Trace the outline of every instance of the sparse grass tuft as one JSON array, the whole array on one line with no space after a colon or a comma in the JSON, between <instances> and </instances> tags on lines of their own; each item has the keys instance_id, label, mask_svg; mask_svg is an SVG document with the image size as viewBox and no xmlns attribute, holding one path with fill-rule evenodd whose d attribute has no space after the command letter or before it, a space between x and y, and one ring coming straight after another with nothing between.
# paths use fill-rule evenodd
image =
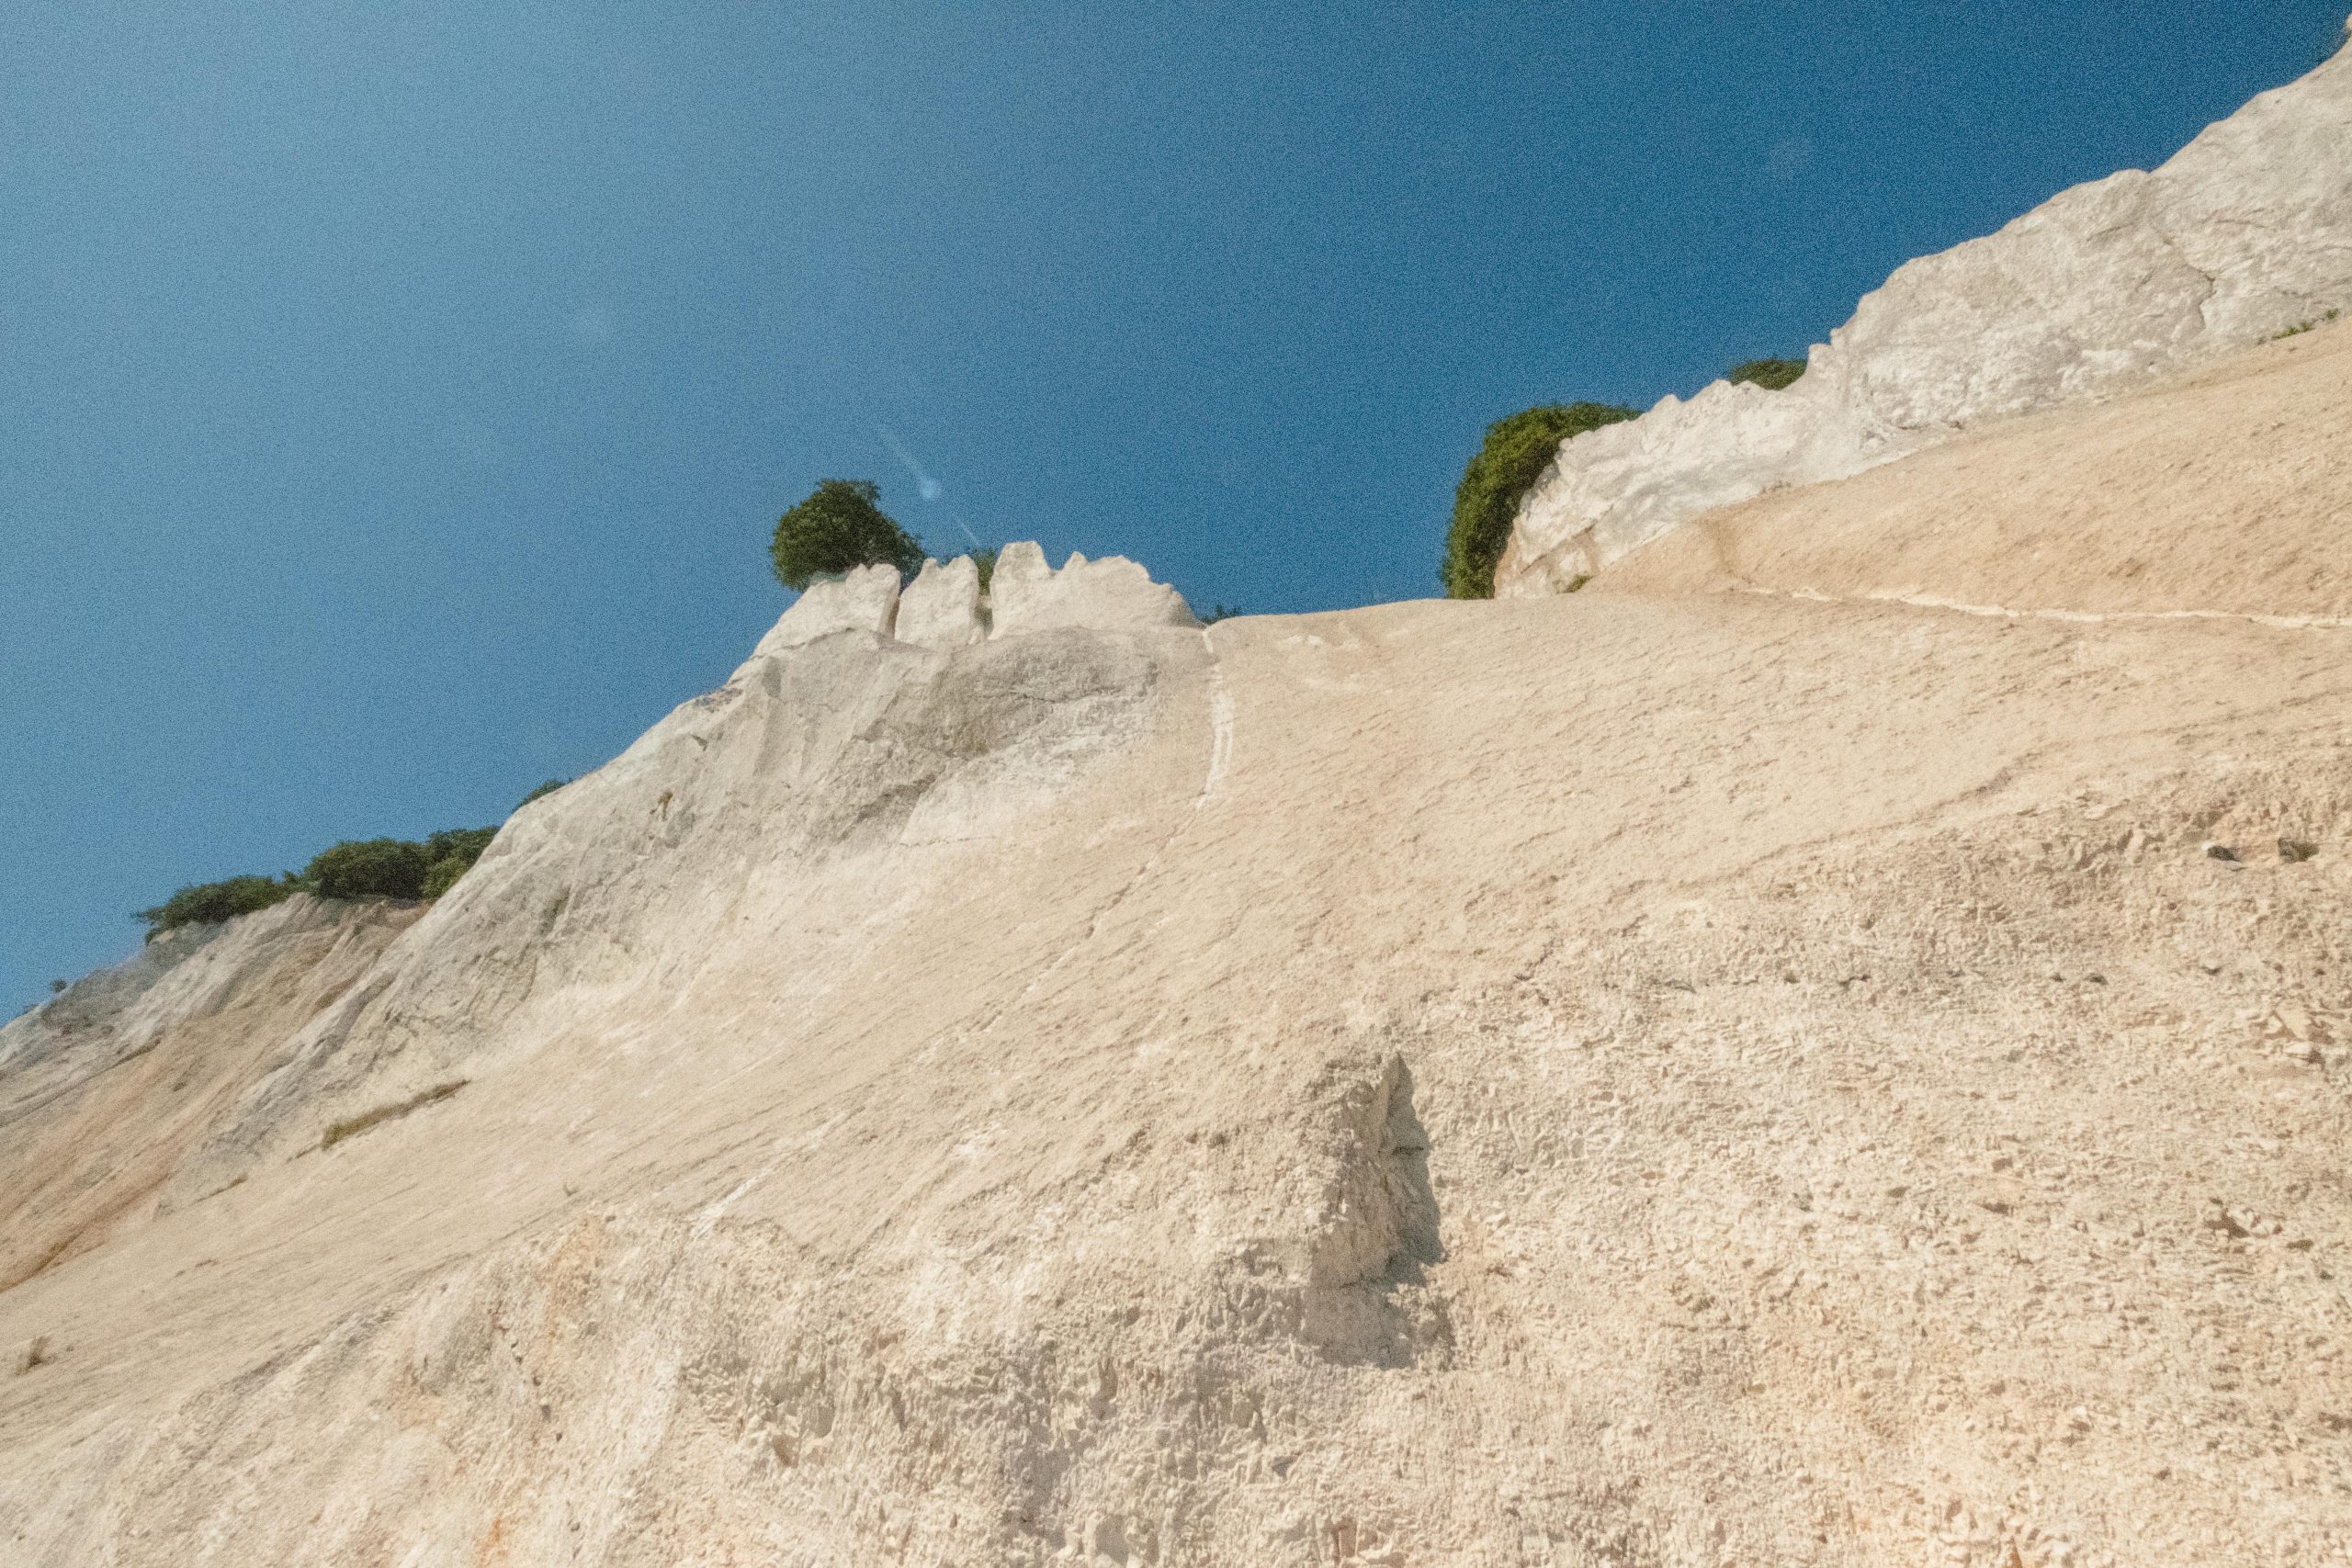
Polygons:
<instances>
[{"instance_id":1,"label":"sparse grass tuft","mask_svg":"<svg viewBox=\"0 0 2352 1568\"><path fill-rule=\"evenodd\" d=\"M2341 314L2340 309L2332 309L2320 317L2308 320L2281 331L2263 340L2267 343L2276 342L2310 333L2320 326L2335 321Z\"/></svg>"},{"instance_id":2,"label":"sparse grass tuft","mask_svg":"<svg viewBox=\"0 0 2352 1568\"><path fill-rule=\"evenodd\" d=\"M331 1148L340 1142L367 1131L385 1122L398 1118L454 1095L470 1081L461 1078L433 1087L405 1100L378 1107L354 1117L336 1122L328 1127L318 1146L322 1150Z\"/></svg>"}]
</instances>

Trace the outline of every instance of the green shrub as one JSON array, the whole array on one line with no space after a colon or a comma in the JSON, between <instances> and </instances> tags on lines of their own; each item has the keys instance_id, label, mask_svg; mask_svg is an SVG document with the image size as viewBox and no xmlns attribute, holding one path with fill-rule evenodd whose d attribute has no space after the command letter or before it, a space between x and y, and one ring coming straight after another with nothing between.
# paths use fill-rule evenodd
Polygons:
<instances>
[{"instance_id":1,"label":"green shrub","mask_svg":"<svg viewBox=\"0 0 2352 1568\"><path fill-rule=\"evenodd\" d=\"M1439 579L1449 597L1469 599L1493 597L1495 570L1504 550L1521 502L1555 457L1563 440L1636 416L1633 409L1585 401L1573 404L1538 406L1490 424L1479 452L1470 459L1459 486Z\"/></svg>"},{"instance_id":2,"label":"green shrub","mask_svg":"<svg viewBox=\"0 0 2352 1568\"><path fill-rule=\"evenodd\" d=\"M424 846L428 863L420 889L420 896L428 899L439 897L470 869L495 837L498 828L487 828L446 830L430 834Z\"/></svg>"},{"instance_id":3,"label":"green shrub","mask_svg":"<svg viewBox=\"0 0 2352 1568\"><path fill-rule=\"evenodd\" d=\"M566 779L548 779L532 790L515 806L517 810L564 787L572 781Z\"/></svg>"},{"instance_id":4,"label":"green shrub","mask_svg":"<svg viewBox=\"0 0 2352 1568\"><path fill-rule=\"evenodd\" d=\"M160 906L136 912L135 918L147 922L149 941L182 925L220 923L239 915L268 908L302 889L302 882L289 874L282 878L246 874L211 883L182 886Z\"/></svg>"},{"instance_id":5,"label":"green shrub","mask_svg":"<svg viewBox=\"0 0 2352 1568\"><path fill-rule=\"evenodd\" d=\"M183 924L218 922L276 904L298 891L309 891L323 897L346 899L371 896L407 898L439 897L469 871L497 835L496 826L437 831L421 842L386 839L341 842L315 856L304 872L276 878L250 875L180 888L164 904L136 913L149 927L148 941ZM534 799L561 785L562 781L549 781L526 799Z\"/></svg>"},{"instance_id":6,"label":"green shrub","mask_svg":"<svg viewBox=\"0 0 2352 1568\"><path fill-rule=\"evenodd\" d=\"M1764 358L1743 362L1727 372L1724 378L1734 383L1749 383L1768 390L1784 389L1801 378L1809 367L1806 359Z\"/></svg>"},{"instance_id":7,"label":"green shrub","mask_svg":"<svg viewBox=\"0 0 2352 1568\"><path fill-rule=\"evenodd\" d=\"M419 898L431 863L423 843L389 839L339 842L314 857L303 874L303 881L321 897L344 899L375 896L406 898Z\"/></svg>"},{"instance_id":8,"label":"green shrub","mask_svg":"<svg viewBox=\"0 0 2352 1568\"><path fill-rule=\"evenodd\" d=\"M469 866L485 851L499 830L496 826L473 829L443 830L429 835L424 845L429 863L448 858L459 858Z\"/></svg>"},{"instance_id":9,"label":"green shrub","mask_svg":"<svg viewBox=\"0 0 2352 1568\"><path fill-rule=\"evenodd\" d=\"M878 508L878 489L872 481L829 479L779 518L772 541L772 560L776 578L790 590L802 591L820 576L845 572L862 565L888 562L908 576L919 570L925 558L920 542Z\"/></svg>"},{"instance_id":10,"label":"green shrub","mask_svg":"<svg viewBox=\"0 0 2352 1568\"><path fill-rule=\"evenodd\" d=\"M498 832L497 827L437 831L422 842L387 839L340 842L312 859L303 879L320 897L334 898L378 897L410 898L439 897L472 866Z\"/></svg>"}]
</instances>

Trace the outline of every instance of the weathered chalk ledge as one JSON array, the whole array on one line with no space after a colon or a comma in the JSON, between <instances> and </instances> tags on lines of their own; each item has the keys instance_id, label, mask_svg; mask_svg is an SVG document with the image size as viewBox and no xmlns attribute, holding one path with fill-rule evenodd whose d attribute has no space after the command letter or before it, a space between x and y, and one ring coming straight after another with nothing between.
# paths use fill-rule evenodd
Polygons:
<instances>
[{"instance_id":1,"label":"weathered chalk ledge","mask_svg":"<svg viewBox=\"0 0 2352 1568\"><path fill-rule=\"evenodd\" d=\"M771 655L838 632L860 630L926 647L948 650L989 639L1060 628L1125 630L1196 627L1201 624L1174 588L1154 581L1140 564L1116 555L1094 560L1074 552L1060 569L1050 568L1040 546L1024 540L1005 546L996 565L988 593L981 592L976 564L967 556L945 562L928 559L912 581L903 581L898 570L884 563L862 567L837 580L811 584L763 639L753 658Z\"/></svg>"},{"instance_id":2,"label":"weathered chalk ledge","mask_svg":"<svg viewBox=\"0 0 2352 1568\"><path fill-rule=\"evenodd\" d=\"M1993 234L1901 266L1811 358L1806 376L1783 392L1718 382L1686 401L1670 396L1641 418L1572 438L1524 500L1495 581L1503 597L1562 592L1696 515L1775 489L1839 479L1928 448L1987 421L2104 397L2352 309L2352 48L2299 81L2256 97L2154 172L2127 171L2068 190Z\"/></svg>"}]
</instances>

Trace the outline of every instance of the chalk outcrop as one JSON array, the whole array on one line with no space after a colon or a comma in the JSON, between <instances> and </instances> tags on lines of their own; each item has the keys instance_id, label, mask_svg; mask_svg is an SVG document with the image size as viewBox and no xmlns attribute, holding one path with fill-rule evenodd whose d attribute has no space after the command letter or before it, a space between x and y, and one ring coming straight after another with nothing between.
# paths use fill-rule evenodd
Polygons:
<instances>
[{"instance_id":1,"label":"chalk outcrop","mask_svg":"<svg viewBox=\"0 0 2352 1568\"><path fill-rule=\"evenodd\" d=\"M814 582L799 595L754 650L754 658L763 658L842 631L855 630L889 637L895 630L902 582L897 568L878 563L856 568L842 578Z\"/></svg>"},{"instance_id":2,"label":"chalk outcrop","mask_svg":"<svg viewBox=\"0 0 2352 1568\"><path fill-rule=\"evenodd\" d=\"M903 640L921 646L945 649L969 646L985 638L989 629L977 564L968 557L957 557L944 564L929 559L902 592L895 635Z\"/></svg>"},{"instance_id":3,"label":"chalk outcrop","mask_svg":"<svg viewBox=\"0 0 2352 1568\"><path fill-rule=\"evenodd\" d=\"M1615 563L1589 591L1655 594L1727 590L1826 598L1893 600L2000 614L2136 617L2236 615L2293 626L2352 626L2352 469L2336 441L2297 434L2352 430L2352 321L2340 321L2108 400L2019 417L1844 479L1761 496L1707 513Z\"/></svg>"},{"instance_id":4,"label":"chalk outcrop","mask_svg":"<svg viewBox=\"0 0 2352 1568\"><path fill-rule=\"evenodd\" d=\"M1039 545L1023 541L1004 546L988 594L980 590L977 564L968 557L927 561L910 582L886 563L859 567L842 577L811 583L757 647L753 658L763 659L843 631L857 631L941 650L967 647L993 637L1019 636L1055 629L1131 630L1197 627L1200 624L1180 594L1134 561L1116 556L1092 560L1074 551L1060 570L1050 567Z\"/></svg>"},{"instance_id":5,"label":"chalk outcrop","mask_svg":"<svg viewBox=\"0 0 2352 1568\"><path fill-rule=\"evenodd\" d=\"M2154 172L2127 171L2067 191L1992 235L1900 267L1812 357L1805 378L1781 392L1719 382L1687 401L1669 397L1641 418L1571 439L1523 503L1495 584L1502 597L1558 592L1702 513L1779 489L1843 477L1920 451L1993 420L2112 394L2352 308L2352 50L2298 82L2257 97Z\"/></svg>"},{"instance_id":6,"label":"chalk outcrop","mask_svg":"<svg viewBox=\"0 0 2352 1568\"><path fill-rule=\"evenodd\" d=\"M990 592L996 635L1014 635L1053 628L1119 629L1143 627L1193 627L1200 625L1180 594L1169 586L1155 581L1141 565L1116 555L1091 561L1074 552L1059 570L1049 568L1040 547L1023 541L1004 547L992 576Z\"/></svg>"}]
</instances>

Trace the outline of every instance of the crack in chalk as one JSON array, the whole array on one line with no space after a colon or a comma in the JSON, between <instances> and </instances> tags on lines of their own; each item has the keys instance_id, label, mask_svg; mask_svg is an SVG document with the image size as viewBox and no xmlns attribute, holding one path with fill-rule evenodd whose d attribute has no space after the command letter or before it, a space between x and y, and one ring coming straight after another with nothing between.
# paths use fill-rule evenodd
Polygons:
<instances>
[{"instance_id":1,"label":"crack in chalk","mask_svg":"<svg viewBox=\"0 0 2352 1568\"><path fill-rule=\"evenodd\" d=\"M1926 594L1874 593L1838 596L1814 589L1777 589L1743 582L1736 591L1754 595L1825 604L1894 604L1992 618L2031 619L2093 624L2116 621L2231 620L2286 629L2352 629L2352 616L2290 615L2210 609L2094 612L2059 608L2022 608L1973 604Z\"/></svg>"}]
</instances>

